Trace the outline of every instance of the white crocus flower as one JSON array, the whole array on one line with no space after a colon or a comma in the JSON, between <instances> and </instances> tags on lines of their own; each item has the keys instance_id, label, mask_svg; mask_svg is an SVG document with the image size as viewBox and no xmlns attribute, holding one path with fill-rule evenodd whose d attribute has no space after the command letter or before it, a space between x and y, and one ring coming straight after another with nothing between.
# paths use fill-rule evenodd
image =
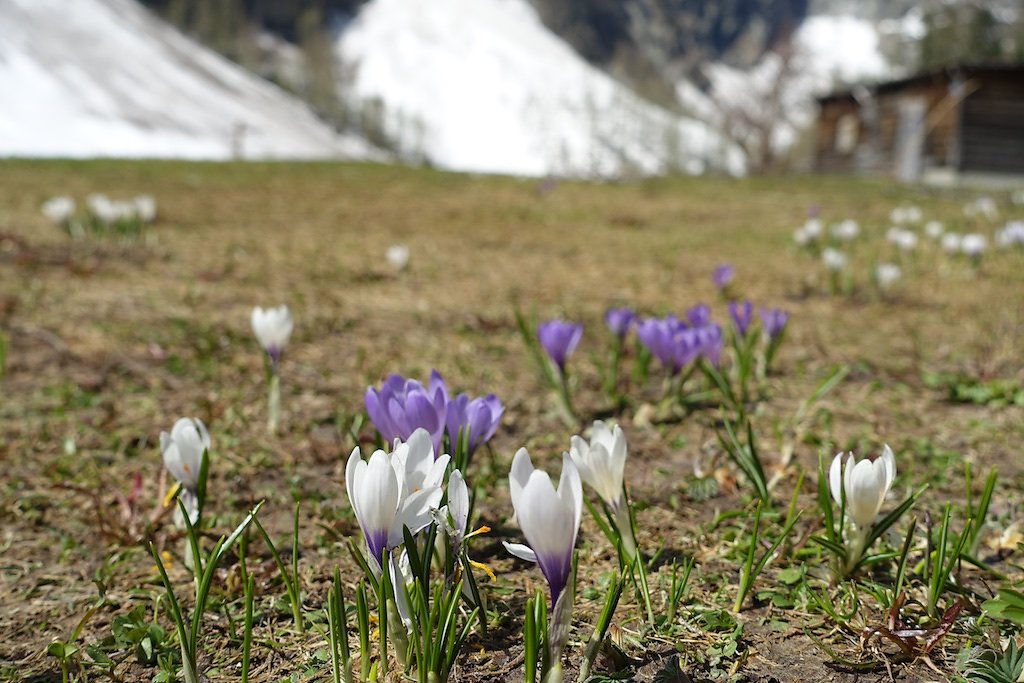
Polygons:
<instances>
[{"instance_id":1,"label":"white crocus flower","mask_svg":"<svg viewBox=\"0 0 1024 683\"><path fill-rule=\"evenodd\" d=\"M407 268L410 258L410 251L409 247L403 244L397 244L389 247L386 252L386 259L390 266L396 271L402 271Z\"/></svg>"},{"instance_id":2,"label":"white crocus flower","mask_svg":"<svg viewBox=\"0 0 1024 683\"><path fill-rule=\"evenodd\" d=\"M859 235L860 230L857 221L851 219L847 219L831 227L831 233L834 238L841 241L851 241L856 239Z\"/></svg>"},{"instance_id":3,"label":"white crocus flower","mask_svg":"<svg viewBox=\"0 0 1024 683\"><path fill-rule=\"evenodd\" d=\"M803 229L808 238L815 240L821 237L823 230L823 225L820 219L812 218L806 221L803 227Z\"/></svg>"},{"instance_id":4,"label":"white crocus flower","mask_svg":"<svg viewBox=\"0 0 1024 683\"><path fill-rule=\"evenodd\" d=\"M928 237L932 239L938 239L944 234L944 227L942 223L936 220L931 220L924 227L925 232Z\"/></svg>"},{"instance_id":5,"label":"white crocus flower","mask_svg":"<svg viewBox=\"0 0 1024 683\"><path fill-rule=\"evenodd\" d=\"M890 220L894 223L901 224L914 223L918 223L923 219L923 214L920 208L915 206L906 206L894 208L890 214Z\"/></svg>"},{"instance_id":6,"label":"white crocus flower","mask_svg":"<svg viewBox=\"0 0 1024 683\"><path fill-rule=\"evenodd\" d=\"M391 458L391 462L401 487L403 496L409 496L421 490L441 487L450 457L444 453L435 459L432 438L424 428L417 428L405 443L395 438Z\"/></svg>"},{"instance_id":7,"label":"white crocus flower","mask_svg":"<svg viewBox=\"0 0 1024 683\"><path fill-rule=\"evenodd\" d=\"M836 455L829 469L829 483L831 495L837 504L843 505L845 499L845 515L854 524L854 532L848 552L848 561L852 566L858 562L865 549L866 539L892 485L896 475L895 457L887 444L881 456L873 461L865 459L858 462L851 452L843 463L843 452Z\"/></svg>"},{"instance_id":8,"label":"white crocus flower","mask_svg":"<svg viewBox=\"0 0 1024 683\"><path fill-rule=\"evenodd\" d=\"M431 522L433 512L438 508L443 492L435 482L429 470L421 477L419 448L408 450L405 459L397 463L382 450L375 451L368 461L364 461L358 446L351 453L346 469L346 487L350 502L362 530L369 554L374 561L374 566L380 569L380 561L385 548L389 551L403 544L403 527L408 527L411 533L416 534ZM396 451L404 445L398 442ZM417 483L422 485L415 489Z\"/></svg>"},{"instance_id":9,"label":"white crocus flower","mask_svg":"<svg viewBox=\"0 0 1024 683\"><path fill-rule=\"evenodd\" d=\"M165 467L181 484L182 492L180 497L189 514L190 521L194 523L198 519L199 511L198 488L204 453L211 451L211 439L206 427L199 418L181 418L175 422L170 433L160 432L160 444Z\"/></svg>"},{"instance_id":10,"label":"white crocus flower","mask_svg":"<svg viewBox=\"0 0 1024 683\"><path fill-rule=\"evenodd\" d=\"M157 206L155 198L149 194L143 194L135 197L132 201L135 209L135 213L139 220L145 223L151 223L156 219L157 211Z\"/></svg>"},{"instance_id":11,"label":"white crocus flower","mask_svg":"<svg viewBox=\"0 0 1024 683\"><path fill-rule=\"evenodd\" d=\"M942 250L948 254L955 254L960 251L962 238L958 233L946 233L942 237L941 242Z\"/></svg>"},{"instance_id":12,"label":"white crocus flower","mask_svg":"<svg viewBox=\"0 0 1024 683\"><path fill-rule=\"evenodd\" d=\"M65 223L71 219L74 215L76 210L76 202L71 196L58 196L47 200L42 206L42 211L46 218L58 225Z\"/></svg>"},{"instance_id":13,"label":"white crocus flower","mask_svg":"<svg viewBox=\"0 0 1024 683\"><path fill-rule=\"evenodd\" d=\"M996 236L996 241L1000 248L1005 248L1015 246L1024 246L1024 221L1011 221L1006 223L1003 229L998 232Z\"/></svg>"},{"instance_id":14,"label":"white crocus flower","mask_svg":"<svg viewBox=\"0 0 1024 683\"><path fill-rule=\"evenodd\" d=\"M887 240L895 245L899 249L903 251L911 251L916 248L918 240L917 235L913 231L896 227L892 227L887 232Z\"/></svg>"},{"instance_id":15,"label":"white crocus flower","mask_svg":"<svg viewBox=\"0 0 1024 683\"><path fill-rule=\"evenodd\" d=\"M514 457L509 477L512 502L516 518L528 545L504 543L507 550L518 558L538 563L549 585L552 609L558 604L558 600L569 580L572 568L572 559L583 508L582 483L576 467L569 455L563 455L562 473L556 490L546 472L534 468L527 450L522 447Z\"/></svg>"},{"instance_id":16,"label":"white crocus flower","mask_svg":"<svg viewBox=\"0 0 1024 683\"><path fill-rule=\"evenodd\" d=\"M875 272L876 282L881 289L888 289L900 279L902 275L902 271L898 265L889 263L882 263L877 265Z\"/></svg>"},{"instance_id":17,"label":"white crocus flower","mask_svg":"<svg viewBox=\"0 0 1024 683\"><path fill-rule=\"evenodd\" d=\"M994 199L987 196L979 197L965 205L964 210L964 214L969 217L982 217L992 221L998 218L999 211L996 203Z\"/></svg>"},{"instance_id":18,"label":"white crocus flower","mask_svg":"<svg viewBox=\"0 0 1024 683\"><path fill-rule=\"evenodd\" d=\"M845 269L848 263L847 257L844 253L833 248L826 248L822 253L822 260L826 268L830 271L837 272Z\"/></svg>"},{"instance_id":19,"label":"white crocus flower","mask_svg":"<svg viewBox=\"0 0 1024 683\"><path fill-rule=\"evenodd\" d=\"M987 248L987 238L983 235L979 233L970 233L963 236L961 240L960 247L963 254L974 259L980 258Z\"/></svg>"},{"instance_id":20,"label":"white crocus flower","mask_svg":"<svg viewBox=\"0 0 1024 683\"><path fill-rule=\"evenodd\" d=\"M569 454L578 471L583 482L593 488L598 495L614 510L623 504L623 483L625 462L627 458L627 447L624 434L618 424L611 428L603 421L594 421L589 443L580 436L571 436L571 446Z\"/></svg>"},{"instance_id":21,"label":"white crocus flower","mask_svg":"<svg viewBox=\"0 0 1024 683\"><path fill-rule=\"evenodd\" d=\"M287 306L283 305L275 308L265 309L257 306L253 310L251 316L252 327L257 339L275 365L280 360L280 356L288 342L293 330L293 321L292 316Z\"/></svg>"},{"instance_id":22,"label":"white crocus flower","mask_svg":"<svg viewBox=\"0 0 1024 683\"><path fill-rule=\"evenodd\" d=\"M583 482L592 488L611 510L625 553L631 558L635 556L636 548L629 511L624 495L624 469L628 453L625 435L618 424L610 428L605 422L598 420L593 423L590 443L579 436L572 436L569 455L576 467Z\"/></svg>"},{"instance_id":23,"label":"white crocus flower","mask_svg":"<svg viewBox=\"0 0 1024 683\"><path fill-rule=\"evenodd\" d=\"M916 247L918 243L918 236L913 232L905 229L897 242L897 247L904 251L913 251Z\"/></svg>"}]
</instances>

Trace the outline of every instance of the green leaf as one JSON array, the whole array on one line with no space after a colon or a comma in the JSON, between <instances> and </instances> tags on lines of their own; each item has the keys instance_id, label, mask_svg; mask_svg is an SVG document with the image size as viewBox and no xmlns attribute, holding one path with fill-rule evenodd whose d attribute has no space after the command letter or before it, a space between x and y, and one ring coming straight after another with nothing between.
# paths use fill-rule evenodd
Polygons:
<instances>
[{"instance_id":1,"label":"green leaf","mask_svg":"<svg viewBox=\"0 0 1024 683\"><path fill-rule=\"evenodd\" d=\"M802 565L801 567L792 567L786 568L777 573L777 577L779 581L786 585L794 585L801 581L804 574Z\"/></svg>"}]
</instances>

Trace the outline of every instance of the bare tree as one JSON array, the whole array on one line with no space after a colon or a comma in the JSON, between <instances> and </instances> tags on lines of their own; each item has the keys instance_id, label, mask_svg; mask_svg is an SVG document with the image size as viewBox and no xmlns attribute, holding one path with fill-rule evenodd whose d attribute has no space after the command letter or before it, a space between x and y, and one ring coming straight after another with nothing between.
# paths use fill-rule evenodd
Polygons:
<instances>
[{"instance_id":1,"label":"bare tree","mask_svg":"<svg viewBox=\"0 0 1024 683\"><path fill-rule=\"evenodd\" d=\"M706 73L713 86L708 96L715 111L715 120L708 121L727 139L741 148L746 155L749 173L762 173L780 166L784 161L785 137L792 138L803 124L805 112L800 101L802 88L794 87L802 72L793 45L787 41L778 45L763 57L760 63L749 71L738 71L720 67L709 67L715 71Z\"/></svg>"}]
</instances>

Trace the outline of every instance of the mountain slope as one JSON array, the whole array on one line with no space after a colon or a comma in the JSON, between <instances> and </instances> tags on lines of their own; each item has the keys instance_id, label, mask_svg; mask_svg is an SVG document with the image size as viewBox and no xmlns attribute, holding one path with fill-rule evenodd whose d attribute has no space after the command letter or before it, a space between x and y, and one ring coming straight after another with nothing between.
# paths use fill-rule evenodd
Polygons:
<instances>
[{"instance_id":1,"label":"mountain slope","mask_svg":"<svg viewBox=\"0 0 1024 683\"><path fill-rule=\"evenodd\" d=\"M248 158L306 158L366 156L372 150L358 139L338 136L295 99L183 36L131 0L0 0L0 90L7 94L0 112L0 155L85 157L90 156L169 157L219 159L242 155Z\"/></svg>"},{"instance_id":2,"label":"mountain slope","mask_svg":"<svg viewBox=\"0 0 1024 683\"><path fill-rule=\"evenodd\" d=\"M742 165L703 124L677 117L648 103L581 58L567 43L548 30L525 0L371 0L342 31L336 44L337 53L350 74L341 85L345 100L363 108L381 103L377 123L400 149L445 168L530 175L554 174L608 176L628 170L654 174L674 167L696 173L713 167L739 171Z\"/></svg>"}]
</instances>

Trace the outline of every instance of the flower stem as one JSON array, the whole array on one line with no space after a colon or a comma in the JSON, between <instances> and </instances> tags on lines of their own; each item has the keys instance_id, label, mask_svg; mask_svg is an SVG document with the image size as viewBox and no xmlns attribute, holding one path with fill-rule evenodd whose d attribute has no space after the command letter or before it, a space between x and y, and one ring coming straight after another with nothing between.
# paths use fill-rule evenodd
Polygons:
<instances>
[{"instance_id":1,"label":"flower stem","mask_svg":"<svg viewBox=\"0 0 1024 683\"><path fill-rule=\"evenodd\" d=\"M846 561L843 570L842 576L845 577L852 573L859 564L865 549L867 534L867 530L862 530L857 528L852 535L848 548Z\"/></svg>"},{"instance_id":2,"label":"flower stem","mask_svg":"<svg viewBox=\"0 0 1024 683\"><path fill-rule=\"evenodd\" d=\"M268 421L267 426L270 434L276 434L278 430L280 417L280 379L278 373L275 371L270 374L268 390Z\"/></svg>"},{"instance_id":3,"label":"flower stem","mask_svg":"<svg viewBox=\"0 0 1024 683\"><path fill-rule=\"evenodd\" d=\"M555 662L548 670L546 674L544 675L542 683L563 683L563 671L561 662Z\"/></svg>"},{"instance_id":4,"label":"flower stem","mask_svg":"<svg viewBox=\"0 0 1024 683\"><path fill-rule=\"evenodd\" d=\"M633 532L631 518L629 510L629 503L623 500L617 507L613 509L613 517L622 547L627 560L631 562L635 559L637 552L637 547Z\"/></svg>"},{"instance_id":5,"label":"flower stem","mask_svg":"<svg viewBox=\"0 0 1024 683\"><path fill-rule=\"evenodd\" d=\"M609 398L617 408L623 400L618 390L620 365L623 342L621 338L616 337L613 343L609 364L605 380L605 390Z\"/></svg>"},{"instance_id":6,"label":"flower stem","mask_svg":"<svg viewBox=\"0 0 1024 683\"><path fill-rule=\"evenodd\" d=\"M556 384L561 416L567 427L574 429L579 426L579 422L572 405L568 379L568 375L564 370L560 370L558 373L559 382Z\"/></svg>"}]
</instances>

